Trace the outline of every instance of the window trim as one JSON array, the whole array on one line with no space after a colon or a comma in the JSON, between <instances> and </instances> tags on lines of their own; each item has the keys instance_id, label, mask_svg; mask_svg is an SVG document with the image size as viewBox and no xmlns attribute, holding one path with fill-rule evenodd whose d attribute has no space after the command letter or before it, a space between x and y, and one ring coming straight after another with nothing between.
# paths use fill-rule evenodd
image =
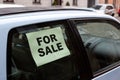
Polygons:
<instances>
[{"instance_id":1,"label":"window trim","mask_svg":"<svg viewBox=\"0 0 120 80\"><path fill-rule=\"evenodd\" d=\"M74 31L74 34L73 35L75 39L74 42L74 43L77 42L75 46L76 48L77 53L76 53L78 57L78 59L80 59L78 63L79 63L78 66L80 66L80 73L81 77L80 75L81 80L87 80L92 79L93 75L92 74L92 69L91 69L87 54L86 50L85 49L83 44L82 39L79 34L79 31L78 33L76 26L75 28L75 24L74 20L76 19L70 19L68 20L69 24L70 27L73 33ZM78 17L77 19L79 19ZM84 64L85 63L87 64Z\"/></svg>"}]
</instances>

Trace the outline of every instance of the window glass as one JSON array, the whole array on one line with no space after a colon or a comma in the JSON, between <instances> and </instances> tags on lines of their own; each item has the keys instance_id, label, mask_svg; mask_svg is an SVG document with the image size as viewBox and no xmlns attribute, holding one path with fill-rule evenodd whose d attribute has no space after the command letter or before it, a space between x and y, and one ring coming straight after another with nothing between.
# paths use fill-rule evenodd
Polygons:
<instances>
[{"instance_id":1,"label":"window glass","mask_svg":"<svg viewBox=\"0 0 120 80\"><path fill-rule=\"evenodd\" d=\"M74 52L70 46L70 40L68 36L67 32L65 28L66 24L62 23L47 23L31 25L16 28L10 31L9 36L10 34L9 43L10 44L8 47L9 51L8 54L11 54L10 61L11 59L11 65L7 67L10 73L9 75L8 73L8 80L71 80L76 77L78 76L78 70L75 66L75 64L73 60L74 59L73 52Z\"/></svg>"},{"instance_id":2,"label":"window glass","mask_svg":"<svg viewBox=\"0 0 120 80\"><path fill-rule=\"evenodd\" d=\"M77 6L77 2L78 4L77 0L73 0L73 5L76 6Z\"/></svg>"},{"instance_id":3,"label":"window glass","mask_svg":"<svg viewBox=\"0 0 120 80\"><path fill-rule=\"evenodd\" d=\"M3 2L14 2L14 0L3 0Z\"/></svg>"},{"instance_id":4,"label":"window glass","mask_svg":"<svg viewBox=\"0 0 120 80\"><path fill-rule=\"evenodd\" d=\"M37 3L41 4L41 0L34 0L33 3Z\"/></svg>"},{"instance_id":5,"label":"window glass","mask_svg":"<svg viewBox=\"0 0 120 80\"><path fill-rule=\"evenodd\" d=\"M91 7L97 10L101 10L99 9L103 6L99 5L94 5L96 6Z\"/></svg>"},{"instance_id":6,"label":"window glass","mask_svg":"<svg viewBox=\"0 0 120 80\"><path fill-rule=\"evenodd\" d=\"M53 6L56 5L62 5L62 0L52 0L52 4Z\"/></svg>"},{"instance_id":7,"label":"window glass","mask_svg":"<svg viewBox=\"0 0 120 80\"><path fill-rule=\"evenodd\" d=\"M100 70L104 69L108 66L117 62L120 60L120 32L116 25L113 25L113 22L105 21L104 20L102 21L76 21L77 28L82 39L88 55L90 62L93 73Z\"/></svg>"}]
</instances>

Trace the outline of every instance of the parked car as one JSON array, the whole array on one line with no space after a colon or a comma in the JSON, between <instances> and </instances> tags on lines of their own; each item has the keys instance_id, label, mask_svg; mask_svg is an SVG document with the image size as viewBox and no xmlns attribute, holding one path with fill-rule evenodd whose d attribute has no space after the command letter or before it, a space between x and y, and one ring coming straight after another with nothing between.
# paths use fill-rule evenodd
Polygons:
<instances>
[{"instance_id":1,"label":"parked car","mask_svg":"<svg viewBox=\"0 0 120 80\"><path fill-rule=\"evenodd\" d=\"M95 5L91 8L93 8L97 11L95 12L101 13L108 14L112 16L116 15L115 14L115 10L113 5L111 4L99 4Z\"/></svg>"},{"instance_id":2,"label":"parked car","mask_svg":"<svg viewBox=\"0 0 120 80\"><path fill-rule=\"evenodd\" d=\"M59 8L36 8L22 7L20 8L10 8L0 9L0 37L1 35L0 42L1 42L0 49L0 80L119 80L120 78L120 22L113 17L104 14L100 15L88 10L83 9Z\"/></svg>"}]
</instances>

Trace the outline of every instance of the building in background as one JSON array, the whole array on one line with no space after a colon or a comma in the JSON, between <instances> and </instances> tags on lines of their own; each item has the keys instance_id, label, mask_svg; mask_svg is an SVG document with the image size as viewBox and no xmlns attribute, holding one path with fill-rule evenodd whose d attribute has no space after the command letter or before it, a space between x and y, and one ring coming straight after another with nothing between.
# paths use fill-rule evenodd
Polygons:
<instances>
[{"instance_id":1,"label":"building in background","mask_svg":"<svg viewBox=\"0 0 120 80\"><path fill-rule=\"evenodd\" d=\"M0 4L1 3L7 4L5 3L10 4L8 3L13 4L18 4L28 6L43 6L41 7L46 6L44 7L48 6L46 7L53 6L73 6L84 7L88 7L88 1L86 0L0 0Z\"/></svg>"},{"instance_id":2,"label":"building in background","mask_svg":"<svg viewBox=\"0 0 120 80\"><path fill-rule=\"evenodd\" d=\"M0 0L0 3L9 4L18 4L28 6L35 6L42 7L40 6L44 7L43 6L47 7L54 6L75 6L83 8L90 7L94 6L93 5L101 3L104 4L106 3L113 4L117 10L119 9L120 5L120 0Z\"/></svg>"}]
</instances>

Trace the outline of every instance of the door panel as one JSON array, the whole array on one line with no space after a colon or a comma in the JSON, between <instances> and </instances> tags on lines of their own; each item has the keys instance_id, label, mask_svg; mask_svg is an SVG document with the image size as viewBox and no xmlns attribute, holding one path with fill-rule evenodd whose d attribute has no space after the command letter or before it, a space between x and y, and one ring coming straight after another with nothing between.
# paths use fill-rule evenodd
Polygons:
<instances>
[{"instance_id":1,"label":"door panel","mask_svg":"<svg viewBox=\"0 0 120 80\"><path fill-rule=\"evenodd\" d=\"M91 80L119 80L120 78L120 67L118 67L108 72L97 77Z\"/></svg>"}]
</instances>

